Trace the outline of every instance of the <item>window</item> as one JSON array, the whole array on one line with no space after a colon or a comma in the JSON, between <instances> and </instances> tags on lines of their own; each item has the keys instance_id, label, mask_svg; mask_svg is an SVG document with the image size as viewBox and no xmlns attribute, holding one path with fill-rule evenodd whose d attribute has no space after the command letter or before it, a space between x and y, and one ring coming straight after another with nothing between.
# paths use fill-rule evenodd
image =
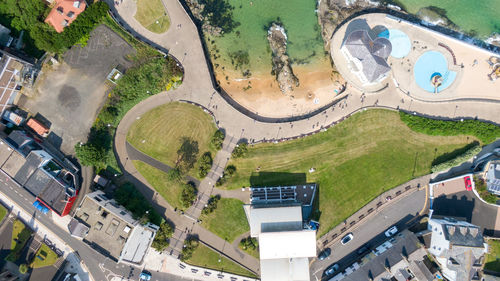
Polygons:
<instances>
[{"instance_id":1,"label":"window","mask_svg":"<svg viewBox=\"0 0 500 281\"><path fill-rule=\"evenodd\" d=\"M73 18L74 17L74 13L75 12L71 11L66 15L70 18Z\"/></svg>"}]
</instances>

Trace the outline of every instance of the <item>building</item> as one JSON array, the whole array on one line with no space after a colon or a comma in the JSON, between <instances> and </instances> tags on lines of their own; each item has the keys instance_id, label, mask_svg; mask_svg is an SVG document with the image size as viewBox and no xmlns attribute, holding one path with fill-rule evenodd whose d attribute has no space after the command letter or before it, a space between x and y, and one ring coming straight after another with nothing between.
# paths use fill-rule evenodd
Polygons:
<instances>
[{"instance_id":1,"label":"building","mask_svg":"<svg viewBox=\"0 0 500 281\"><path fill-rule=\"evenodd\" d=\"M430 218L428 224L428 229L432 232L431 239L431 243L428 251L435 256L437 262L441 267L444 277L451 281L459 281L480 280L479 272L483 263L484 255L487 251L487 244L484 240L479 227L463 221L458 221L450 218L438 219Z\"/></svg>"},{"instance_id":2,"label":"building","mask_svg":"<svg viewBox=\"0 0 500 281\"><path fill-rule=\"evenodd\" d=\"M0 117L6 108L12 105L19 91L25 86L31 87L33 84L38 74L38 70L34 63L27 58L22 58L12 50L8 49L0 50Z\"/></svg>"},{"instance_id":3,"label":"building","mask_svg":"<svg viewBox=\"0 0 500 281\"><path fill-rule=\"evenodd\" d=\"M311 185L276 187L257 187L251 188L251 205L243 205L250 228L250 236L258 239L259 245L261 276L261 281L295 281L310 280L309 269L309 258L316 256L316 231L304 228L304 223L308 218L312 210L312 205L316 191L316 185Z\"/></svg>"},{"instance_id":4,"label":"building","mask_svg":"<svg viewBox=\"0 0 500 281\"><path fill-rule=\"evenodd\" d=\"M487 164L487 167L485 173L485 177L487 188L488 191L497 195L500 195L500 161L492 161Z\"/></svg>"},{"instance_id":5,"label":"building","mask_svg":"<svg viewBox=\"0 0 500 281\"><path fill-rule=\"evenodd\" d=\"M405 230L385 242L363 257L360 261L355 263L329 280L330 281L338 281L342 280L351 281L389 281L387 280L402 281L410 280L419 281L430 281L434 280L434 276L430 271L426 264L426 251L412 232Z\"/></svg>"},{"instance_id":6,"label":"building","mask_svg":"<svg viewBox=\"0 0 500 281\"><path fill-rule=\"evenodd\" d=\"M43 208L43 206L51 210L60 216L64 216L69 213L76 198L79 190L79 184L77 176L78 170L73 164L66 159L62 160L58 159L50 153L39 143L22 131L16 130L11 132L8 136L0 139L0 168L7 174L36 197L34 204Z\"/></svg>"},{"instance_id":7,"label":"building","mask_svg":"<svg viewBox=\"0 0 500 281\"><path fill-rule=\"evenodd\" d=\"M391 69L387 62L387 59L391 53L392 47L391 43L387 38L379 37L371 38L367 30L355 30L348 35L341 47L341 51L349 63L348 68L359 78L363 85L367 85L377 83L383 80L387 75Z\"/></svg>"},{"instance_id":8,"label":"building","mask_svg":"<svg viewBox=\"0 0 500 281\"><path fill-rule=\"evenodd\" d=\"M68 226L71 235L81 238L93 248L105 255L118 262L131 263L137 265L142 265L144 258L152 243L159 227L149 223L145 225L141 225L139 221L133 218L132 214L122 206L117 204L115 200L107 198L103 191L96 191L86 195L81 204L76 211L73 219Z\"/></svg>"},{"instance_id":9,"label":"building","mask_svg":"<svg viewBox=\"0 0 500 281\"><path fill-rule=\"evenodd\" d=\"M84 11L86 7L86 4L84 0L55 0L55 4L45 20L45 22L53 26L56 32L60 33L76 19L78 15Z\"/></svg>"}]
</instances>

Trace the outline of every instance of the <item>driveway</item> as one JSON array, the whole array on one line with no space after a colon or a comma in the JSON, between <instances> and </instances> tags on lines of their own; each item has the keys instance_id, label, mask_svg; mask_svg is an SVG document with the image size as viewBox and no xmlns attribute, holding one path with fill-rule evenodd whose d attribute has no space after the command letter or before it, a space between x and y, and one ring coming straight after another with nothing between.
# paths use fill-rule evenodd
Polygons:
<instances>
[{"instance_id":1,"label":"driveway","mask_svg":"<svg viewBox=\"0 0 500 281\"><path fill-rule=\"evenodd\" d=\"M86 47L73 47L63 55L64 63L44 69L36 83L32 97L22 96L18 102L19 106L34 114L40 114L42 119L46 119L51 131L49 139L52 144L67 154L73 154L75 144L80 141L85 141L88 133L101 107L106 100L110 83L105 80L111 70L118 65L128 68L132 63L126 59L127 55L136 52L130 45L106 26L100 25L92 33Z\"/></svg>"}]
</instances>

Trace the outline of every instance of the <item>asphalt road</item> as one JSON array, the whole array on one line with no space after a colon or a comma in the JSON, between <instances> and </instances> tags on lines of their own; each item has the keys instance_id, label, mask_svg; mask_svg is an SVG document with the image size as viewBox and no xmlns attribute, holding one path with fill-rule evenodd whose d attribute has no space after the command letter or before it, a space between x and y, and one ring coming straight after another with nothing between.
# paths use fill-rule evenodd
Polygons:
<instances>
[{"instance_id":1,"label":"asphalt road","mask_svg":"<svg viewBox=\"0 0 500 281\"><path fill-rule=\"evenodd\" d=\"M26 212L30 214L36 214L36 219L42 224L49 229L62 240L66 242L82 259L90 272L95 281L107 281L115 277L133 280L139 280L139 276L142 268L119 264L96 251L91 248L86 244L79 240L74 238L67 232L54 223L51 218L37 211L32 205L35 199L35 197L23 188L19 188L10 178L7 181L7 176L0 174L0 190ZM191 278L187 278L166 273L158 272L151 272L153 281L177 281L194 280Z\"/></svg>"},{"instance_id":2,"label":"asphalt road","mask_svg":"<svg viewBox=\"0 0 500 281\"><path fill-rule=\"evenodd\" d=\"M426 188L423 188L395 201L376 213L361 224L353 231L354 239L345 245L341 245L340 240L331 246L332 253L328 258L322 261L314 259L310 268L311 280L321 280L323 273L327 267L334 263L338 263L341 271L361 257L356 254L356 250L366 243L370 245L371 250L383 242L386 238L383 232L393 225L397 226L399 230L405 229L411 223L412 223L426 205Z\"/></svg>"}]
</instances>

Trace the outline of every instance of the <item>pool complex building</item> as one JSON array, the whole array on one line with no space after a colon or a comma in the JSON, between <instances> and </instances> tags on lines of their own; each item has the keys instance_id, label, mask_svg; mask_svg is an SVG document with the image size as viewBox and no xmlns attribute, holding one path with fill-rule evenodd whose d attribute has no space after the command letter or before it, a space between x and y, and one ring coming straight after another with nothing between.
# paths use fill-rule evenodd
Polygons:
<instances>
[{"instance_id":1,"label":"pool complex building","mask_svg":"<svg viewBox=\"0 0 500 281\"><path fill-rule=\"evenodd\" d=\"M346 23L337 30L330 41L330 53L337 69L350 85L363 92L377 92L387 88L395 89L405 95L410 96L423 100L450 100L464 98L491 99L500 99L500 94L495 89L500 86L494 79L490 79L491 70L491 58L499 55L420 25L406 21L390 15L378 13L360 15Z\"/></svg>"}]
</instances>

